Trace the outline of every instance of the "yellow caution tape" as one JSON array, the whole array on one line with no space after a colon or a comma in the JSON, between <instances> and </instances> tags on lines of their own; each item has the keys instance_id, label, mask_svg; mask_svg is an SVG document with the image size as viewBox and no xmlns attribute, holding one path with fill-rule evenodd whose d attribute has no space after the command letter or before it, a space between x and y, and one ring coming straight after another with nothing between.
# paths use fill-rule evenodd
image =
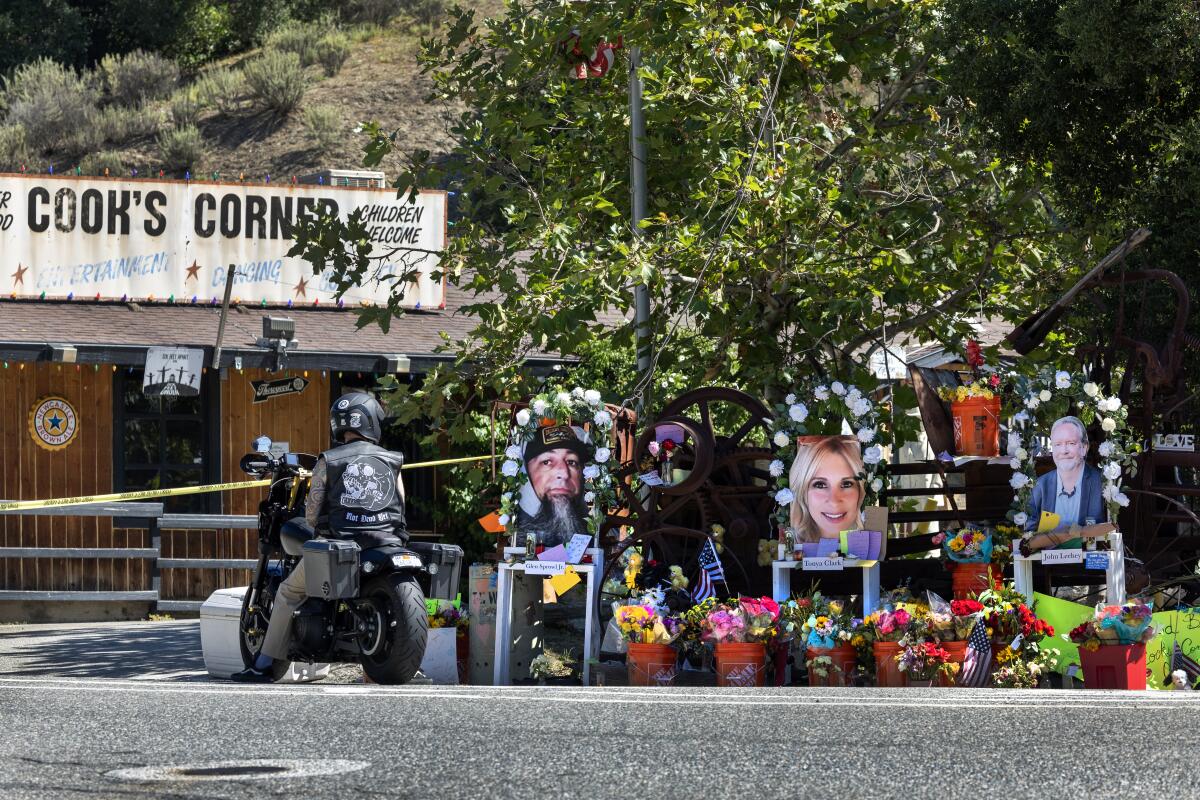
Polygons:
<instances>
[{"instance_id":1,"label":"yellow caution tape","mask_svg":"<svg viewBox=\"0 0 1200 800\"><path fill-rule=\"evenodd\" d=\"M168 489L144 490L99 495L39 500L9 501L0 501L0 511L9 511L108 502L118 502L151 499L268 486L271 482L270 478L250 481L224 483ZM492 456L473 457L404 464L401 469L412 469L487 460Z\"/></svg>"}]
</instances>

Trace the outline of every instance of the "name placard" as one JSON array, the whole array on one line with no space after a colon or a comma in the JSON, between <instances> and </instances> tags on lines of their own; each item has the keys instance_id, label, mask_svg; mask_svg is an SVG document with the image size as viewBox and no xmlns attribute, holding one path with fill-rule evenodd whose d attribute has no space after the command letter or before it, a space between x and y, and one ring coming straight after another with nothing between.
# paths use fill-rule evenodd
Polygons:
<instances>
[{"instance_id":1,"label":"name placard","mask_svg":"<svg viewBox=\"0 0 1200 800\"><path fill-rule=\"evenodd\" d=\"M805 557L802 561L802 571L842 571L844 567L843 557L838 557Z\"/></svg>"},{"instance_id":2,"label":"name placard","mask_svg":"<svg viewBox=\"0 0 1200 800\"><path fill-rule=\"evenodd\" d=\"M524 561L524 571L528 575L552 576L561 574L565 571L566 563L562 561Z\"/></svg>"},{"instance_id":3,"label":"name placard","mask_svg":"<svg viewBox=\"0 0 1200 800\"><path fill-rule=\"evenodd\" d=\"M1042 551L1042 563L1047 565L1060 564L1081 563L1083 560L1083 549L1056 549Z\"/></svg>"}]
</instances>

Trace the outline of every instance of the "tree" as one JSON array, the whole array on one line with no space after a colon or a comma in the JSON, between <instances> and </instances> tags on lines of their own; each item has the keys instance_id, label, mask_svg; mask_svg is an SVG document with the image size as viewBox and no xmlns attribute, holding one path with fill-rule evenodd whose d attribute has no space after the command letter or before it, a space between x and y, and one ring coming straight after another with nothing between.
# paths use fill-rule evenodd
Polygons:
<instances>
[{"instance_id":1,"label":"tree","mask_svg":"<svg viewBox=\"0 0 1200 800\"><path fill-rule=\"evenodd\" d=\"M1039 287L1061 272L1058 249L1071 250L1038 199L1039 170L994 158L964 124L964 107L942 84L947 61L935 45L937 3L926 0L806 2L612 2L584 4L534 0L510 4L504 17L478 23L470 10L454 9L445 37L425 43L423 58L440 99L461 102L466 109L453 125L459 146L448 160L417 153L400 186L452 185L462 193L462 213L441 263L453 282L502 299L473 306L481 322L471 339L456 345L460 363L428 380L422 398L439 418L448 397L464 403L474 391L519 388L521 357L535 347L570 355L599 346L629 347L632 325L607 326L604 314L629 317L635 284L648 284L654 301L655 365L691 386L717 381L776 398L805 375L860 379L869 353L886 339L911 337L960 341L977 315L1022 316L1045 297ZM627 91L623 50L607 76L585 80L570 78L569 40L574 30L587 48L604 39L642 47L648 156L649 217L634 238L629 213ZM296 248L320 270L331 267L347 288L372 273L365 228L326 219L301 231ZM399 139L373 127L367 161L376 163ZM615 401L649 394L653 381L613 388ZM383 324L398 308L399 292L390 307L366 315Z\"/></svg>"}]
</instances>

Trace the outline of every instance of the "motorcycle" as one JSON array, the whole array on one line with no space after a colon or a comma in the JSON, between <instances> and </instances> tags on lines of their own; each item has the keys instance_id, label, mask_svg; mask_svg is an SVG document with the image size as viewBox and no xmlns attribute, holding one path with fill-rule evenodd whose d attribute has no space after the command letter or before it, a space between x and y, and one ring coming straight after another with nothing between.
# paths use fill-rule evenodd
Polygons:
<instances>
[{"instance_id":1,"label":"motorcycle","mask_svg":"<svg viewBox=\"0 0 1200 800\"><path fill-rule=\"evenodd\" d=\"M312 591L311 565L305 565L310 587L308 599L295 611L287 660L274 660L272 677L281 678L293 662L360 663L369 679L380 684L404 684L418 672L425 651L428 626L425 598L417 577L426 568L419 555L398 543L360 550L353 543L337 541L338 558L344 560L347 551L358 551L339 585L362 588L344 597L325 580L321 593ZM239 621L239 644L244 665L251 666L259 655L279 585L299 564L308 543L319 548L323 542L304 521L304 506L316 456L298 453L270 454L270 440L265 437L255 440L255 451L241 458L241 469L251 477L272 479L266 498L260 502L258 519L259 555L251 584L243 598Z\"/></svg>"}]
</instances>

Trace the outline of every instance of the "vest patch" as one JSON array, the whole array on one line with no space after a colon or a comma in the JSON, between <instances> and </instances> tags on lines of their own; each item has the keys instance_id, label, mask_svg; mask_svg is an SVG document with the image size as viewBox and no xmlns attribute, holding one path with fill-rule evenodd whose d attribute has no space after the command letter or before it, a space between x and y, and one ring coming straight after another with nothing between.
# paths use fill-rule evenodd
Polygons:
<instances>
[{"instance_id":1,"label":"vest patch","mask_svg":"<svg viewBox=\"0 0 1200 800\"><path fill-rule=\"evenodd\" d=\"M396 489L394 472L382 460L368 456L361 456L354 459L347 464L341 476L343 490L339 503L346 508L359 508L369 511L379 511L389 506L395 494ZM364 517L359 517L358 521L367 521Z\"/></svg>"}]
</instances>

